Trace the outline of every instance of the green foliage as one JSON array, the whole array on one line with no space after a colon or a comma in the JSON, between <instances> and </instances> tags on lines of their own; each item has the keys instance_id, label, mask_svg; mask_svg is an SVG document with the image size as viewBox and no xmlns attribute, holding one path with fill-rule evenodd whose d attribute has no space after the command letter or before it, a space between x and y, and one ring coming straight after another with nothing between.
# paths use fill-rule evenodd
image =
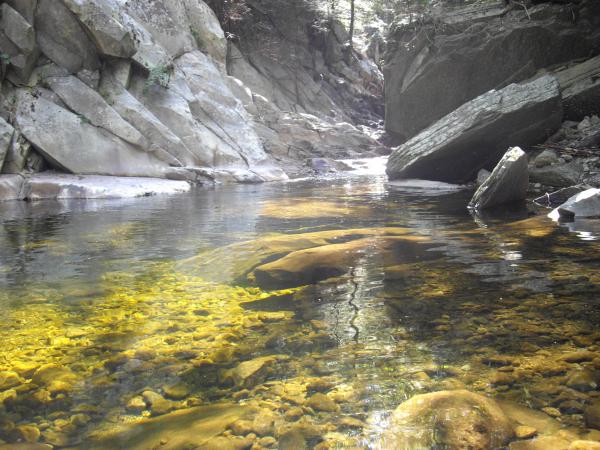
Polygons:
<instances>
[{"instance_id":1,"label":"green foliage","mask_svg":"<svg viewBox=\"0 0 600 450\"><path fill-rule=\"evenodd\" d=\"M80 121L80 123L85 124L91 124L90 118L89 120L86 116L85 116L81 114L77 114L78 117Z\"/></svg>"},{"instance_id":2,"label":"green foliage","mask_svg":"<svg viewBox=\"0 0 600 450\"><path fill-rule=\"evenodd\" d=\"M3 52L0 52L0 61L2 64L6 64L6 65L11 63L11 56Z\"/></svg>"},{"instance_id":3,"label":"green foliage","mask_svg":"<svg viewBox=\"0 0 600 450\"><path fill-rule=\"evenodd\" d=\"M149 72L145 83L144 92L147 92L150 88L154 86L158 86L166 89L169 87L171 76L173 72L173 64L160 64L153 67L148 68Z\"/></svg>"}]
</instances>

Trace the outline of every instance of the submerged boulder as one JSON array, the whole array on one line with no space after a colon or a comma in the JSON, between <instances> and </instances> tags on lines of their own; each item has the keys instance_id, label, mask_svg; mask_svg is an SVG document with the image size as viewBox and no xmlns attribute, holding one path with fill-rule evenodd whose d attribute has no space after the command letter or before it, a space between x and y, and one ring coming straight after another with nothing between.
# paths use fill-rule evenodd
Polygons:
<instances>
[{"instance_id":1,"label":"submerged boulder","mask_svg":"<svg viewBox=\"0 0 600 450\"><path fill-rule=\"evenodd\" d=\"M529 182L527 156L519 147L515 147L508 150L494 169L489 177L483 182L474 195L469 204L469 208L478 209L484 209L499 205L523 200L526 196Z\"/></svg>"},{"instance_id":2,"label":"submerged boulder","mask_svg":"<svg viewBox=\"0 0 600 450\"><path fill-rule=\"evenodd\" d=\"M381 448L397 449L440 448L451 450L467 449L474 450L485 450L504 447L513 436L513 428L509 419L495 401L482 395L463 390L453 390L417 395L400 405L393 413L389 428L382 437Z\"/></svg>"},{"instance_id":3,"label":"submerged boulder","mask_svg":"<svg viewBox=\"0 0 600 450\"><path fill-rule=\"evenodd\" d=\"M401 146L394 149L388 162L387 172L390 179L407 178L418 178L455 183L463 183L475 178L479 169L492 166L499 160L506 148L516 145L531 145L544 140L561 125L562 111L558 82L553 76L547 75L522 84L513 84L499 91L492 90L467 103L438 121Z\"/></svg>"}]
</instances>

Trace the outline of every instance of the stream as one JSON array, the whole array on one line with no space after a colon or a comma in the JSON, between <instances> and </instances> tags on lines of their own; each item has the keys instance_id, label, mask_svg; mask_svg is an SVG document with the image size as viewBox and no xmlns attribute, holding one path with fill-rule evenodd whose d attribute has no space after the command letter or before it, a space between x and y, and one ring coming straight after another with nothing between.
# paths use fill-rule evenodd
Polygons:
<instances>
[{"instance_id":1,"label":"stream","mask_svg":"<svg viewBox=\"0 0 600 450\"><path fill-rule=\"evenodd\" d=\"M42 441L56 448L100 449L267 448L381 448L380 439L396 406L415 395L445 389L466 389L492 396L545 419L538 432L586 434L583 407L597 397L600 363L600 245L595 222L557 225L540 211L535 215L526 209L505 210L498 215L473 216L465 207L473 192L449 186L388 184L378 161L365 163L350 176L257 185L224 186L180 195L117 200L0 203L0 442Z\"/></svg>"}]
</instances>

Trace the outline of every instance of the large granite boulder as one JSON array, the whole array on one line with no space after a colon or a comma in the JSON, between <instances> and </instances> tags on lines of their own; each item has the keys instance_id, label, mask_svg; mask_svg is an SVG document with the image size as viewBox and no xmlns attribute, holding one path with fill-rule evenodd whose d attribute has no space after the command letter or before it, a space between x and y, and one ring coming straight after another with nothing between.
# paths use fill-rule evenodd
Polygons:
<instances>
[{"instance_id":1,"label":"large granite boulder","mask_svg":"<svg viewBox=\"0 0 600 450\"><path fill-rule=\"evenodd\" d=\"M508 203L521 201L526 198L529 183L527 155L519 147L515 147L508 150L496 166L489 177L483 182L474 195L469 204L469 208L477 210L489 208Z\"/></svg>"},{"instance_id":2,"label":"large granite boulder","mask_svg":"<svg viewBox=\"0 0 600 450\"><path fill-rule=\"evenodd\" d=\"M29 22L16 10L7 3L3 3L0 7L0 50L4 55L4 63L8 62L10 68L7 74L7 78L13 82L18 83L26 82L35 66L39 53L36 41L36 34L33 25Z\"/></svg>"},{"instance_id":3,"label":"large granite boulder","mask_svg":"<svg viewBox=\"0 0 600 450\"><path fill-rule=\"evenodd\" d=\"M20 175L0 175L0 202L4 201L15 200L22 200L26 197L27 193L26 185L24 177Z\"/></svg>"},{"instance_id":4,"label":"large granite boulder","mask_svg":"<svg viewBox=\"0 0 600 450\"><path fill-rule=\"evenodd\" d=\"M65 77L49 77L45 81L50 87L71 110L82 117L83 121L88 121L92 124L106 130L125 141L142 148L146 148L149 144L143 135L136 129L123 119L106 101L99 93L92 89L75 76L67 76Z\"/></svg>"},{"instance_id":5,"label":"large granite boulder","mask_svg":"<svg viewBox=\"0 0 600 450\"><path fill-rule=\"evenodd\" d=\"M513 428L510 421L497 403L488 397L464 390L442 391L415 396L400 405L393 413L388 430L383 435L380 448L393 449L419 449L442 448L450 450L485 450L503 448L513 436Z\"/></svg>"},{"instance_id":6,"label":"large granite boulder","mask_svg":"<svg viewBox=\"0 0 600 450\"><path fill-rule=\"evenodd\" d=\"M14 132L14 128L9 124L0 116L0 168L1 170L6 156L9 150L12 140Z\"/></svg>"},{"instance_id":7,"label":"large granite boulder","mask_svg":"<svg viewBox=\"0 0 600 450\"><path fill-rule=\"evenodd\" d=\"M115 3L99 0L63 0L64 3L70 10L77 17L87 33L92 39L99 53L103 55L121 58L128 58L132 56L136 53L137 49L135 36L124 25L119 19L119 10Z\"/></svg>"},{"instance_id":8,"label":"large granite boulder","mask_svg":"<svg viewBox=\"0 0 600 450\"><path fill-rule=\"evenodd\" d=\"M84 117L75 114L42 97L37 97L24 90L18 90L18 107L16 113L16 124L24 136L50 161L56 166L73 173L125 176L143 176L164 177L167 164L152 155L124 141L103 129L90 124Z\"/></svg>"},{"instance_id":9,"label":"large granite boulder","mask_svg":"<svg viewBox=\"0 0 600 450\"><path fill-rule=\"evenodd\" d=\"M585 0L578 4L560 5L545 3L525 9L517 7L507 11L499 5L471 6L456 10L443 10L416 23L397 25L390 34L385 69L386 130L403 143L437 120L474 98L492 89L496 89L530 78L540 69L598 53L598 39L600 32L594 21L600 13L597 8L587 8L594 0Z\"/></svg>"},{"instance_id":10,"label":"large granite boulder","mask_svg":"<svg viewBox=\"0 0 600 450\"><path fill-rule=\"evenodd\" d=\"M38 0L35 23L37 41L43 53L56 64L72 73L76 73L82 70L97 70L100 66L100 61L96 47L77 18L65 5L61 0Z\"/></svg>"},{"instance_id":11,"label":"large granite boulder","mask_svg":"<svg viewBox=\"0 0 600 450\"><path fill-rule=\"evenodd\" d=\"M391 179L406 178L417 178L455 183L461 183L474 180L480 168L493 168L507 148L514 146L526 146L541 142L560 127L562 116L561 98L558 83L553 76L545 75L527 83L510 85L501 90L492 90L465 104L426 129L399 147L394 149L388 162L387 173Z\"/></svg>"}]
</instances>

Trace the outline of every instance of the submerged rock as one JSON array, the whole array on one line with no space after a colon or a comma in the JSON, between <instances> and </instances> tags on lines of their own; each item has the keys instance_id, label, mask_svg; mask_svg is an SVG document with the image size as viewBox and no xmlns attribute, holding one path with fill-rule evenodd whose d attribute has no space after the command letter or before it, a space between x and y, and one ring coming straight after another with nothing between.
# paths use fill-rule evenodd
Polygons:
<instances>
[{"instance_id":1,"label":"submerged rock","mask_svg":"<svg viewBox=\"0 0 600 450\"><path fill-rule=\"evenodd\" d=\"M253 359L248 361L244 361L234 368L224 372L220 379L224 382L232 382L236 387L245 388L251 388L263 382L271 372L273 365L279 358L275 356L267 356Z\"/></svg>"},{"instance_id":2,"label":"submerged rock","mask_svg":"<svg viewBox=\"0 0 600 450\"><path fill-rule=\"evenodd\" d=\"M384 434L381 441L381 448L395 448L402 449L442 447L451 450L467 449L474 450L485 450L504 447L513 436L514 432L510 421L495 401L482 395L463 390L443 391L415 396L403 403L394 411L389 428Z\"/></svg>"},{"instance_id":3,"label":"submerged rock","mask_svg":"<svg viewBox=\"0 0 600 450\"><path fill-rule=\"evenodd\" d=\"M526 197L529 181L527 161L527 155L518 146L508 150L494 169L490 175L477 190L469 204L469 208L478 209L484 209L512 202L522 201Z\"/></svg>"},{"instance_id":4,"label":"submerged rock","mask_svg":"<svg viewBox=\"0 0 600 450\"><path fill-rule=\"evenodd\" d=\"M99 450L123 448L130 450L146 450L150 448L160 448L166 450L175 450L185 448L209 448L203 446L209 441L223 432L229 424L253 413L254 409L229 403L222 403L213 405L197 407L174 412L149 419L143 419L129 423L116 426L112 424L108 427L94 431L85 448L92 450Z\"/></svg>"},{"instance_id":5,"label":"submerged rock","mask_svg":"<svg viewBox=\"0 0 600 450\"><path fill-rule=\"evenodd\" d=\"M554 77L546 75L524 84L512 84L499 91L492 90L465 104L441 119L398 148L394 149L388 162L387 172L390 179L405 178L419 178L456 183L468 182L474 179L479 169L495 164L508 147L515 145L531 145L544 140L551 133L560 127L562 114L558 84Z\"/></svg>"}]
</instances>

